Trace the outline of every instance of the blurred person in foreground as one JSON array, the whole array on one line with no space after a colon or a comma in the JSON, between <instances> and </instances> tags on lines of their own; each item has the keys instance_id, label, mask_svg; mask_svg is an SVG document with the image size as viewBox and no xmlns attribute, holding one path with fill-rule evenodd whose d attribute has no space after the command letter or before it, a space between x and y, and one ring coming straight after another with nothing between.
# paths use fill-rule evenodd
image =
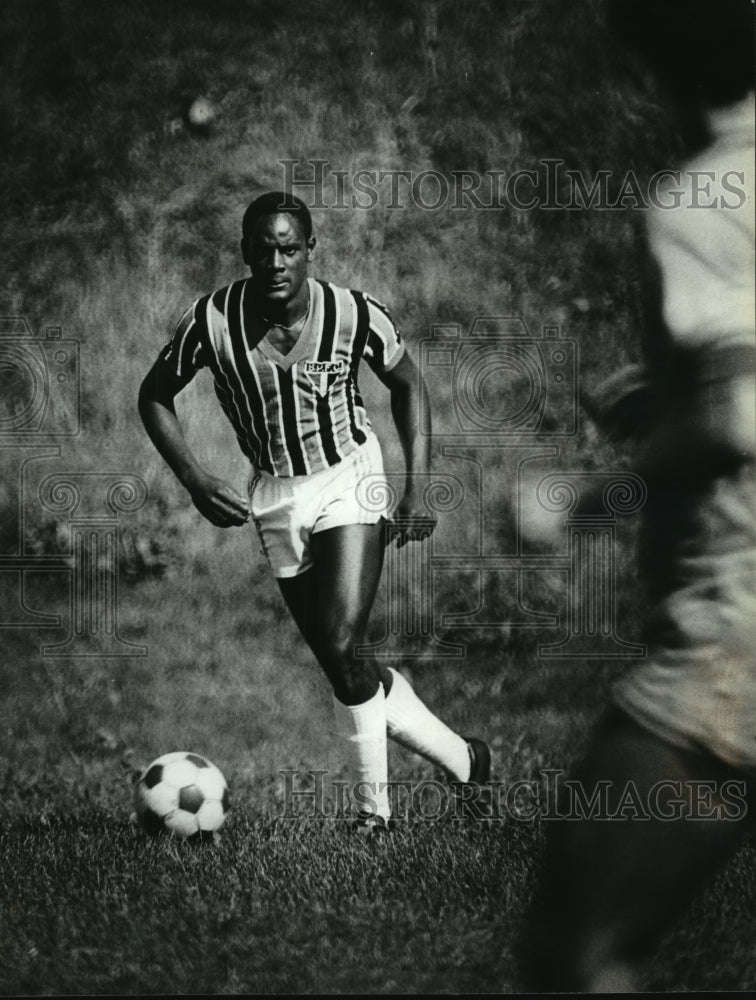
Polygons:
<instances>
[{"instance_id":1,"label":"blurred person in foreground","mask_svg":"<svg viewBox=\"0 0 756 1000\"><path fill-rule=\"evenodd\" d=\"M456 734L426 707L403 676L355 654L364 636L382 568L388 510L366 505L365 483L370 476L372 495L388 499L392 490L384 476L380 444L373 432L356 382L363 357L389 392L391 411L406 461L406 489L396 508L398 545L414 544L412 518L425 518L422 497L429 471L429 438L421 432L421 410L430 418L426 389L385 306L366 293L345 289L307 275L316 245L309 208L294 195L271 191L251 202L243 217L241 251L252 275L200 298L190 307L140 387L139 410L149 436L205 518L222 529L254 522L262 549L293 618L332 686L336 728L344 761L355 782L359 782L357 829L371 835L389 828L390 804L387 789L387 735L442 767L452 780L468 786L461 797L466 801L489 776L490 752L485 742ZM200 466L190 449L176 415L174 399L204 366L211 370L219 403L233 426L252 473L247 497Z\"/></svg>"},{"instance_id":2,"label":"blurred person in foreground","mask_svg":"<svg viewBox=\"0 0 756 1000\"><path fill-rule=\"evenodd\" d=\"M572 774L589 797L602 781L609 784L609 815L620 806L622 793L631 782L642 805L651 805L651 818L557 820L548 828L545 876L531 916L526 950L533 989L607 992L637 990L642 964L695 891L733 853L752 821L747 811L756 772L756 338L754 316L754 89L753 8L749 0L613 0L608 9L611 27L649 65L678 107L683 133L699 137L698 147L663 190L647 221L650 272L646 287L650 309L645 335L645 379L627 371L609 381L593 403L609 430L637 437L636 468L649 487L640 557L652 604L646 631L648 658L615 685L613 705L593 735L586 754ZM725 174L736 191L723 188Z\"/></svg>"}]
</instances>

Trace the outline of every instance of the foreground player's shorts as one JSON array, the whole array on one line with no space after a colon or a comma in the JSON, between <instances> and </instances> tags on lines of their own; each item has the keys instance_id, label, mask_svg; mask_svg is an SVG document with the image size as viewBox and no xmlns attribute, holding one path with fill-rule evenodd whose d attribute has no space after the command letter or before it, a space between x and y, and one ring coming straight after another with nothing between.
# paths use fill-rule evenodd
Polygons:
<instances>
[{"instance_id":1,"label":"foreground player's shorts","mask_svg":"<svg viewBox=\"0 0 756 1000\"><path fill-rule=\"evenodd\" d=\"M253 519L263 551L276 578L286 578L301 574L312 566L310 539L313 533L351 524L376 524L383 516L388 518L391 490L385 481L381 449L377 437L371 432L364 443L335 466L305 476L281 477L258 471L250 481L249 494Z\"/></svg>"},{"instance_id":2,"label":"foreground player's shorts","mask_svg":"<svg viewBox=\"0 0 756 1000\"><path fill-rule=\"evenodd\" d=\"M647 662L631 670L615 689L615 700L636 721L656 735L679 747L709 752L733 766L747 770L756 769L756 477L752 461L735 476L717 478L699 489L661 498L656 510L647 511L646 532L647 551L653 555L649 580L658 587L649 632L649 656Z\"/></svg>"}]
</instances>

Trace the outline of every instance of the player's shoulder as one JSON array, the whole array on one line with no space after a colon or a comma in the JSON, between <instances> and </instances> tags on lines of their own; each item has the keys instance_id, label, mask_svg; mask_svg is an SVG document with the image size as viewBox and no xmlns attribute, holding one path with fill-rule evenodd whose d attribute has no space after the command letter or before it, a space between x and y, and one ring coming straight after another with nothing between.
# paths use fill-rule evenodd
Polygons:
<instances>
[{"instance_id":1,"label":"player's shoulder","mask_svg":"<svg viewBox=\"0 0 756 1000\"><path fill-rule=\"evenodd\" d=\"M389 307L385 304L381 298L368 291L364 290L351 289L350 294L357 300L362 302L367 306L367 310L371 320L386 321L392 325L394 324Z\"/></svg>"},{"instance_id":2,"label":"player's shoulder","mask_svg":"<svg viewBox=\"0 0 756 1000\"><path fill-rule=\"evenodd\" d=\"M241 295L250 280L249 278L242 278L224 285L201 297L198 301L207 303L215 310L223 312L227 309L229 303L232 299Z\"/></svg>"},{"instance_id":3,"label":"player's shoulder","mask_svg":"<svg viewBox=\"0 0 756 1000\"><path fill-rule=\"evenodd\" d=\"M309 277L308 281L311 289L323 292L329 292L339 298L347 299L356 295L363 294L357 290L347 286L343 286L331 280L319 277L317 278Z\"/></svg>"},{"instance_id":4,"label":"player's shoulder","mask_svg":"<svg viewBox=\"0 0 756 1000\"><path fill-rule=\"evenodd\" d=\"M200 295L196 297L182 315L179 326L189 325L193 322L200 325L206 325L209 318L216 314L224 314L233 295L242 291L247 279L240 279Z\"/></svg>"},{"instance_id":5,"label":"player's shoulder","mask_svg":"<svg viewBox=\"0 0 756 1000\"><path fill-rule=\"evenodd\" d=\"M348 330L354 322L365 324L366 329L378 332L385 339L399 340L399 331L389 309L383 301L368 291L345 287L320 279L311 279L323 290L324 294L333 296L340 308L344 329Z\"/></svg>"},{"instance_id":6,"label":"player's shoulder","mask_svg":"<svg viewBox=\"0 0 756 1000\"><path fill-rule=\"evenodd\" d=\"M376 296L371 292L365 290L352 287L340 286L334 282L321 279L309 279L319 286L328 288L337 295L345 297L351 298L357 301L362 301L388 312L387 307L380 298Z\"/></svg>"}]
</instances>

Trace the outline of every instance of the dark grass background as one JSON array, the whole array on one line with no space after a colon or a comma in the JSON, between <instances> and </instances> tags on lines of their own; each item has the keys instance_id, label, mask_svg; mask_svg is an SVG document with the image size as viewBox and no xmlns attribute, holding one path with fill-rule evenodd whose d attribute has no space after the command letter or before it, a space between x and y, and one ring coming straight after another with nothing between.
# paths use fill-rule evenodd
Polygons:
<instances>
[{"instance_id":1,"label":"dark grass background","mask_svg":"<svg viewBox=\"0 0 756 1000\"><path fill-rule=\"evenodd\" d=\"M122 518L119 611L122 637L149 646L146 660L59 660L40 657L40 645L64 638L64 630L3 630L0 675L0 990L4 993L509 992L522 987L515 943L538 870L543 831L538 823L473 824L413 822L373 849L349 837L343 824L282 820L282 768L331 767L328 689L289 621L253 539L204 524L142 433L134 408L139 382L184 309L198 295L245 274L238 252L239 215L252 197L283 182L282 159L327 159L334 170L519 170L552 156L589 175L609 169L614 193L629 169L641 180L676 161L682 146L670 113L652 83L606 35L601 2L292 2L11 2L2 21L3 316L26 316L35 333L53 323L81 344L82 428L76 438L61 438L62 454L30 470L23 525L18 519L18 453L3 449L2 538L8 552L21 527L26 552L64 552L67 526L45 515L34 500L38 479L57 470L134 472L146 479L151 495L142 511ZM387 210L383 203L371 211L318 210L316 275L370 291L389 305L416 357L433 323L470 324L477 315L521 315L535 334L554 322L579 343L581 389L639 356L640 264L635 244L642 211ZM614 662L542 660L536 646L555 634L483 628L466 633L467 657L459 663L426 657L404 663L420 695L457 729L487 736L496 751L496 779L535 778L542 767L569 768L623 665ZM744 988L756 982L753 942L753 846L749 845L698 897L647 973L650 986L663 989ZM130 826L130 770L175 747L196 750L222 766L235 804L223 842L210 850L138 840ZM190 441L210 469L243 489L247 472L206 378L199 378L178 401ZM482 501L490 546L510 552L515 535L516 461L508 451L488 449L477 454L490 487ZM561 441L555 468L620 470L625 462L581 412L578 434ZM632 518L618 527L618 633L637 641L642 611L634 574ZM512 598L505 580L492 578L478 596L469 577L444 574L437 585L438 608L460 610L460 597L501 610ZM391 469L402 466L381 389L366 370L362 384ZM61 576L34 574L27 579L30 607L67 616ZM546 611L564 607L564 575L542 572L529 581L528 604ZM475 524L451 514L438 525L437 551L470 546ZM200 94L212 100L218 114L207 132L191 130L185 112ZM392 749L393 777L434 777L425 763ZM526 540L533 550L564 551L563 525ZM453 430L449 397L433 399L436 430ZM459 475L464 464L444 458L436 447L435 469ZM372 629L379 635L386 597L380 591Z\"/></svg>"}]
</instances>

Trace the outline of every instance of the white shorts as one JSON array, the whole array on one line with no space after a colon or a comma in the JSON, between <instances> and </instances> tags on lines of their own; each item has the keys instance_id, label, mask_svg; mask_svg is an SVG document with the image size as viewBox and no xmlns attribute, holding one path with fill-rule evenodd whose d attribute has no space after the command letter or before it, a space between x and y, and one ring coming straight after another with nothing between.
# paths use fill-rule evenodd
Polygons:
<instances>
[{"instance_id":1,"label":"white shorts","mask_svg":"<svg viewBox=\"0 0 756 1000\"><path fill-rule=\"evenodd\" d=\"M312 566L310 539L313 533L340 526L355 524L375 524L383 517L388 517L392 491L385 479L380 445L376 436L370 433L365 442L335 466L304 476L280 477L257 471L248 485L252 516L263 551L276 578L289 578L303 573Z\"/></svg>"}]
</instances>

